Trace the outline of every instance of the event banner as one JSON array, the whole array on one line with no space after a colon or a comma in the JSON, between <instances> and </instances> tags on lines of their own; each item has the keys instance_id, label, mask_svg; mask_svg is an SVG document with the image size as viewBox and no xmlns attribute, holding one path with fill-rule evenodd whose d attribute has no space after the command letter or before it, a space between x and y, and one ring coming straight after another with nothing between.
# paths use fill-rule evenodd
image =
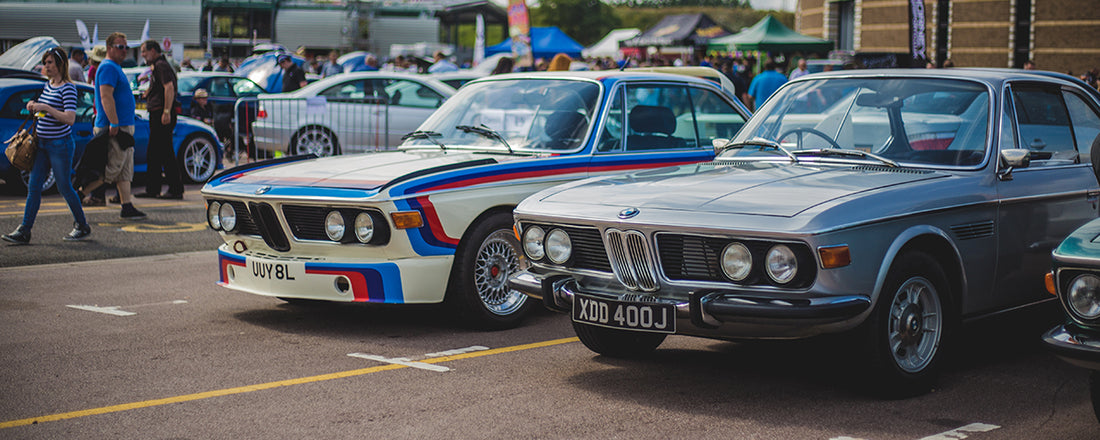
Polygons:
<instances>
[{"instance_id":1,"label":"event banner","mask_svg":"<svg viewBox=\"0 0 1100 440\"><path fill-rule=\"evenodd\" d=\"M509 35L512 45L512 53L517 59L517 66L533 66L533 56L531 46L531 42L528 9L525 0L509 0L508 13L509 31Z\"/></svg>"},{"instance_id":2,"label":"event banner","mask_svg":"<svg viewBox=\"0 0 1100 440\"><path fill-rule=\"evenodd\" d=\"M909 27L910 31L910 54L913 61L913 66L922 66L923 62L927 60L926 51L926 24L924 4L924 0L910 0L910 9L909 13L910 23Z\"/></svg>"}]
</instances>

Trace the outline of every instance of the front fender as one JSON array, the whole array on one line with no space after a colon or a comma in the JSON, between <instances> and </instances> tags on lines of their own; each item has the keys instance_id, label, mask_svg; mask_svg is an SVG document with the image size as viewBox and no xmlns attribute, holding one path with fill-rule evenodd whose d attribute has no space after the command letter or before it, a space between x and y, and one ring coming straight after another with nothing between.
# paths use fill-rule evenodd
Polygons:
<instances>
[{"instance_id":1,"label":"front fender","mask_svg":"<svg viewBox=\"0 0 1100 440\"><path fill-rule=\"evenodd\" d=\"M961 295L967 288L966 274L962 267L962 261L961 254L956 245L951 239L948 233L937 227L930 225L917 225L908 228L896 236L884 255L883 262L879 269L872 294L872 303L877 304L879 296L882 291L886 278L893 263L903 251L918 245L917 241L925 237L934 239L947 249L953 259L950 263L954 264L958 271L950 267L943 267L948 274L958 274L957 284L962 289L956 296Z\"/></svg>"}]
</instances>

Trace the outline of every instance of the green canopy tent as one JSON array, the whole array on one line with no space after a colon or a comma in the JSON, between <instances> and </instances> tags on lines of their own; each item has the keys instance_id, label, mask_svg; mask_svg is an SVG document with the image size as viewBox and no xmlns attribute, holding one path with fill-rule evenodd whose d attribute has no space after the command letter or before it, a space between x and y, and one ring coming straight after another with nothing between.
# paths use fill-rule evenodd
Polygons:
<instances>
[{"instance_id":1,"label":"green canopy tent","mask_svg":"<svg viewBox=\"0 0 1100 440\"><path fill-rule=\"evenodd\" d=\"M741 32L736 34L710 40L707 45L709 51L754 51L780 53L791 53L795 52L812 53L825 53L833 49L834 45L832 41L812 37L800 34L787 27L770 15L768 15L757 23Z\"/></svg>"}]
</instances>

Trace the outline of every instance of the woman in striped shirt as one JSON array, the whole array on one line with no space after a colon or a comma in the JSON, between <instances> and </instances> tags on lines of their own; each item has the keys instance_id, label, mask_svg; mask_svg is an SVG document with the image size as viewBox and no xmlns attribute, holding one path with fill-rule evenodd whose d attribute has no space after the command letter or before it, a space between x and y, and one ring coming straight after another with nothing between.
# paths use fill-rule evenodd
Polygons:
<instances>
[{"instance_id":1,"label":"woman in striped shirt","mask_svg":"<svg viewBox=\"0 0 1100 440\"><path fill-rule=\"evenodd\" d=\"M52 169L59 190L65 199L74 217L74 229L62 239L69 241L83 240L91 231L82 209L81 200L71 184L75 146L71 131L75 119L77 100L77 91L69 76L68 58L60 48L54 48L45 53L42 60L44 73L49 79L40 98L26 103L27 110L38 115L36 130L38 138L38 150L28 184L28 192L22 224L14 231L0 238L14 244L26 244L30 242L32 228L40 206L43 185Z\"/></svg>"}]
</instances>

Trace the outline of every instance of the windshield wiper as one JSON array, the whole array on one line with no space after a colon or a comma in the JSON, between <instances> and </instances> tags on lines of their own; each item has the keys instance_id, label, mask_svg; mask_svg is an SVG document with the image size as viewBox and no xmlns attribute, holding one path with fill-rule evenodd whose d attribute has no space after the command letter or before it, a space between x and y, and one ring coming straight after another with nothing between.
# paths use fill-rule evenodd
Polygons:
<instances>
[{"instance_id":1,"label":"windshield wiper","mask_svg":"<svg viewBox=\"0 0 1100 440\"><path fill-rule=\"evenodd\" d=\"M789 158L791 162L797 163L798 161L797 157L777 142L760 137L754 137L748 140L735 143L728 143L720 148L716 153L716 156L728 149L740 149L749 146L765 147L760 150L773 149L777 150Z\"/></svg>"},{"instance_id":2,"label":"windshield wiper","mask_svg":"<svg viewBox=\"0 0 1100 440\"><path fill-rule=\"evenodd\" d=\"M467 133L475 133L491 139L499 140L503 144L504 144L510 154L514 154L513 150L503 136L481 123L481 126L461 125L454 127Z\"/></svg>"},{"instance_id":3,"label":"windshield wiper","mask_svg":"<svg viewBox=\"0 0 1100 440\"><path fill-rule=\"evenodd\" d=\"M854 156L874 159L890 167L900 167L898 163L890 159L871 153L858 150L825 148L820 149L802 150L794 151L793 154L800 155L836 156Z\"/></svg>"},{"instance_id":4,"label":"windshield wiper","mask_svg":"<svg viewBox=\"0 0 1100 440\"><path fill-rule=\"evenodd\" d=\"M445 145L432 138L435 137L442 136L439 132L419 130L405 134L401 139L403 141L409 139L427 139L441 148L441 150L446 150Z\"/></svg>"}]
</instances>

